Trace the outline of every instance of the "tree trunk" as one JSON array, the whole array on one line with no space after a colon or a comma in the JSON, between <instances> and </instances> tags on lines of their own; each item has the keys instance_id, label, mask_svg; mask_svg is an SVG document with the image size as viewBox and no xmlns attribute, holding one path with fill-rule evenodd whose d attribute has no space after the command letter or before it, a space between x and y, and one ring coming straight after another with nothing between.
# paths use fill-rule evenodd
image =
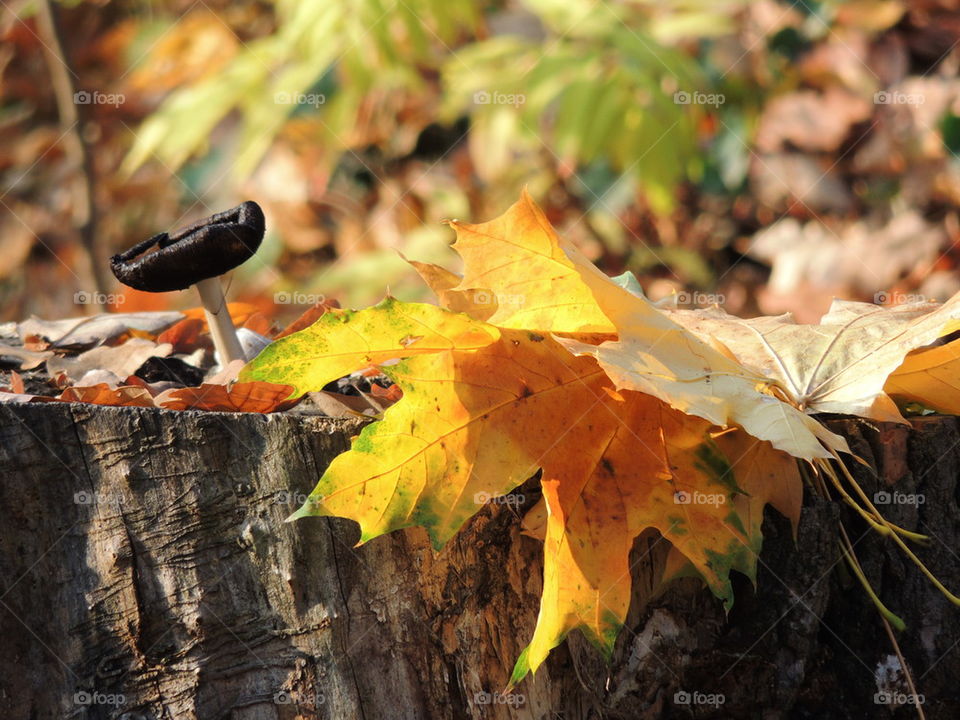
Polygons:
<instances>
[{"instance_id":1,"label":"tree trunk","mask_svg":"<svg viewBox=\"0 0 960 720\"><path fill-rule=\"evenodd\" d=\"M12 720L59 718L161 719L416 718L871 718L915 716L884 628L860 586L840 561L836 527L842 516L870 584L908 626L897 636L931 720L960 717L960 608L953 607L899 551L847 511L808 492L796 546L786 520L768 509L757 588L737 575L735 606L728 616L698 581L681 579L657 595L654 577L668 545L652 535L637 539L634 550L634 601L611 666L575 632L552 655L544 668L510 693L503 693L512 664L533 633L542 575L541 544L519 533L519 515L539 498L535 480L518 489L514 502L489 505L438 555L419 528L398 532L355 548L359 530L349 521L312 518L284 524L334 456L347 448L358 423L288 413L272 415L202 413L50 403L0 406L0 499L4 512L0 543L0 716ZM883 510L892 521L932 537L917 553L950 590L960 590L960 515L957 484L960 436L955 418L915 419L912 428L833 420L860 456L880 469L853 468L867 493L898 492Z\"/></svg>"}]
</instances>

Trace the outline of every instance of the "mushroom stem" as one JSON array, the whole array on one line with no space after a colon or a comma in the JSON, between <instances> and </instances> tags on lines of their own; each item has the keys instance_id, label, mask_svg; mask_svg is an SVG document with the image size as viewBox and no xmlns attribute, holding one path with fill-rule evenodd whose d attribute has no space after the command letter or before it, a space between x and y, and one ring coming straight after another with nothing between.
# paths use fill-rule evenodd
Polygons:
<instances>
[{"instance_id":1,"label":"mushroom stem","mask_svg":"<svg viewBox=\"0 0 960 720\"><path fill-rule=\"evenodd\" d=\"M210 333L213 339L214 346L220 360L220 365L224 367L234 360L246 360L241 344L237 336L236 330L229 313L226 301L219 278L214 277L200 280L196 284L205 312Z\"/></svg>"}]
</instances>

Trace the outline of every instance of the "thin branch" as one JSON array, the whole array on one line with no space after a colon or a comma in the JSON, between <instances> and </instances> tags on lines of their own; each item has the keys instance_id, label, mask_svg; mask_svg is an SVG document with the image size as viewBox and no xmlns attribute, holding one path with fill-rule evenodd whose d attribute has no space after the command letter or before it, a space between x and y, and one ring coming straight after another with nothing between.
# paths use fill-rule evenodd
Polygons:
<instances>
[{"instance_id":1,"label":"thin branch","mask_svg":"<svg viewBox=\"0 0 960 720\"><path fill-rule=\"evenodd\" d=\"M55 8L50 0L39 0L37 7L38 28L45 47L45 54L69 156L80 171L78 227L82 247L88 264L87 273L95 302L89 308L94 309L101 303L105 289L111 285L104 263L99 261L95 196L95 174L91 150L83 135L83 120L76 99L75 73L72 68L64 48Z\"/></svg>"}]
</instances>

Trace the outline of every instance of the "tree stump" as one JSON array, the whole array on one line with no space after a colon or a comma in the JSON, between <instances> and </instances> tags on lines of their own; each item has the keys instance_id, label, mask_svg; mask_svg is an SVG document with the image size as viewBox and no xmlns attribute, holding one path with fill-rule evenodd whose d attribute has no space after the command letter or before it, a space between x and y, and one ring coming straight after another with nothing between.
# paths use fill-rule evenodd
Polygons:
<instances>
[{"instance_id":1,"label":"tree stump","mask_svg":"<svg viewBox=\"0 0 960 720\"><path fill-rule=\"evenodd\" d=\"M503 693L513 662L533 633L542 579L541 544L520 534L519 515L539 498L535 480L519 488L512 503L488 504L440 554L432 551L417 527L354 547L360 533L351 521L315 518L284 524L335 454L345 450L359 423L290 413L267 415L205 413L46 403L0 406L0 498L4 512L0 549L0 714L8 720L59 718L181 719L400 718L871 718L915 716L892 649L875 610L840 558L835 524L842 516L868 578L884 602L908 624L898 638L930 719L960 717L960 609L951 605L890 541L869 530L851 512L808 492L796 545L786 520L768 508L757 586L736 575L736 603L728 616L700 582L686 578L657 593L656 572L668 545L652 534L636 540L633 557L634 603L610 666L575 632L538 673L510 693ZM960 435L955 418L928 417L907 426L878 426L840 418L831 423L878 472L850 463L867 493L892 493L884 511L894 522L932 537L917 553L950 590L960 590L960 515L957 480L960 469Z\"/></svg>"}]
</instances>

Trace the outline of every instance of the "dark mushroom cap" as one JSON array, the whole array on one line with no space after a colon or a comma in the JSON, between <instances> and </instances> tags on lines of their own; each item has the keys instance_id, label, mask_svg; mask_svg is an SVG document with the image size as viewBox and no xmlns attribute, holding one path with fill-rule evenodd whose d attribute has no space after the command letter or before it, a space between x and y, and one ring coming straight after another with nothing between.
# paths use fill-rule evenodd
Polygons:
<instances>
[{"instance_id":1,"label":"dark mushroom cap","mask_svg":"<svg viewBox=\"0 0 960 720\"><path fill-rule=\"evenodd\" d=\"M256 202L247 201L233 209L213 215L206 219L170 234L160 233L111 258L110 262L111 270L120 282L135 289L151 292L162 292L184 289L202 280L222 275L248 260L258 249L265 231L264 213ZM155 246L156 250L147 252Z\"/></svg>"}]
</instances>

